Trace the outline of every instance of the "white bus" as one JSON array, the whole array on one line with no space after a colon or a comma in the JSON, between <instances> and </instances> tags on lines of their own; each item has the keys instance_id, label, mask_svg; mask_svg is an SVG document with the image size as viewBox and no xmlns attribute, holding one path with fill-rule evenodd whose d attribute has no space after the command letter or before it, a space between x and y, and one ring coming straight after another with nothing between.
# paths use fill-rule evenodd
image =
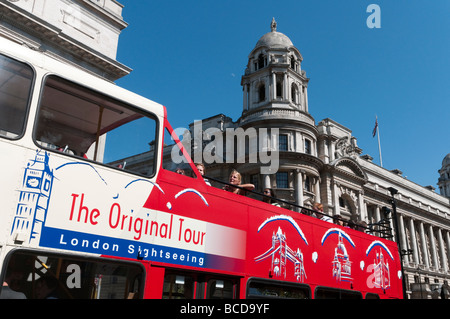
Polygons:
<instances>
[{"instance_id":1,"label":"white bus","mask_svg":"<svg viewBox=\"0 0 450 319\"><path fill-rule=\"evenodd\" d=\"M41 53L0 38L0 201L2 205L0 215L0 258L3 281L1 298L37 298L45 296L45 290L61 290L54 279L66 282L64 298L121 298L143 293L137 285L143 280L144 269L141 264L101 259L85 259L86 256L113 255L118 245L102 241L101 237L78 236L80 230L90 234L108 235L103 224L112 224L109 230L112 236L124 231L121 218L133 210L138 211L150 192L160 157L154 151L162 138L161 128L164 124L164 107L86 72L53 59ZM139 168L116 161L141 155ZM78 252L78 254L60 255L61 250ZM84 287L87 281L91 282L88 289L66 289ZM70 213L67 219L61 216L66 212ZM55 233L59 229L64 229L65 233ZM146 184L135 188L133 184ZM110 214L110 220L105 219Z\"/></svg>"}]
</instances>

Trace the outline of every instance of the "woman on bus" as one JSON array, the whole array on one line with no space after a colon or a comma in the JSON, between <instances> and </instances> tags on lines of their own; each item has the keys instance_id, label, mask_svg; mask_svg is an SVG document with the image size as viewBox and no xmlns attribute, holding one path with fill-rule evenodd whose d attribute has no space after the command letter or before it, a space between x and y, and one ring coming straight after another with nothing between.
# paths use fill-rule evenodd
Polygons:
<instances>
[{"instance_id":1,"label":"woman on bus","mask_svg":"<svg viewBox=\"0 0 450 319\"><path fill-rule=\"evenodd\" d=\"M206 170L205 167L203 163L195 163L195 165L197 169L202 176L204 176ZM205 183L209 186L211 186L211 184L208 179L204 178Z\"/></svg>"},{"instance_id":2,"label":"woman on bus","mask_svg":"<svg viewBox=\"0 0 450 319\"><path fill-rule=\"evenodd\" d=\"M267 203L272 204L272 205L280 207L280 204L276 202L277 201L273 199L276 197L275 191L273 189L269 188L265 188L263 192L265 196L263 197L263 201Z\"/></svg>"},{"instance_id":3,"label":"woman on bus","mask_svg":"<svg viewBox=\"0 0 450 319\"><path fill-rule=\"evenodd\" d=\"M255 188L253 184L241 184L242 179L241 175L237 170L233 170L230 175L229 180L229 184L233 184L231 185L226 185L223 187L224 190L235 193L235 194L244 195L246 194L246 190L252 190ZM242 188L233 187L232 185L235 185L240 187Z\"/></svg>"}]
</instances>

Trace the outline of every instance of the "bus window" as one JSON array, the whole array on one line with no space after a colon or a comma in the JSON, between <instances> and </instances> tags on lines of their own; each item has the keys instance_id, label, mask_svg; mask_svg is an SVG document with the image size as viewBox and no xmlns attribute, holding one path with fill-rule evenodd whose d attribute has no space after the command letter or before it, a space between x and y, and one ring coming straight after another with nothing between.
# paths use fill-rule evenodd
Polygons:
<instances>
[{"instance_id":1,"label":"bus window","mask_svg":"<svg viewBox=\"0 0 450 319\"><path fill-rule=\"evenodd\" d=\"M128 171L146 176L152 176L155 171L155 158L157 124L154 117L138 111L121 102L99 93L54 76L49 76L46 81L41 98L34 135L36 142L42 147L81 157L119 169Z\"/></svg>"},{"instance_id":2,"label":"bus window","mask_svg":"<svg viewBox=\"0 0 450 319\"><path fill-rule=\"evenodd\" d=\"M309 299L311 294L309 286L301 284L296 284L276 282L267 280L258 280L252 279L248 281L247 292L247 297L250 299L262 298L285 299Z\"/></svg>"},{"instance_id":3,"label":"bus window","mask_svg":"<svg viewBox=\"0 0 450 319\"><path fill-rule=\"evenodd\" d=\"M3 280L8 284L8 288L2 287L0 299L9 298L16 299L23 297L30 299L130 299L142 297L142 285L144 273L142 266L134 263L117 262L112 260L101 259L87 259L71 256L48 254L40 252L33 252L17 251L12 254L8 261Z\"/></svg>"},{"instance_id":4,"label":"bus window","mask_svg":"<svg viewBox=\"0 0 450 319\"><path fill-rule=\"evenodd\" d=\"M163 168L166 170L190 177L196 177L192 170L189 164L189 159L185 157L182 151L171 135L167 128L166 128L164 136L163 161ZM174 133L181 143L184 149L189 153L191 149L190 135L189 131L182 132L178 132L179 130L175 130ZM182 133L181 135L177 135L177 133Z\"/></svg>"},{"instance_id":5,"label":"bus window","mask_svg":"<svg viewBox=\"0 0 450 319\"><path fill-rule=\"evenodd\" d=\"M0 56L0 137L4 137L12 139L18 138L23 134L25 126L25 121L29 102L32 83L33 73L32 69L27 65L16 61L1 55Z\"/></svg>"},{"instance_id":6,"label":"bus window","mask_svg":"<svg viewBox=\"0 0 450 319\"><path fill-rule=\"evenodd\" d=\"M194 278L190 276L183 274L176 274L166 273L164 278L163 293L162 299L193 299L194 293Z\"/></svg>"},{"instance_id":7,"label":"bus window","mask_svg":"<svg viewBox=\"0 0 450 319\"><path fill-rule=\"evenodd\" d=\"M359 291L346 290L324 287L317 287L315 291L315 299L362 299L362 295Z\"/></svg>"},{"instance_id":8,"label":"bus window","mask_svg":"<svg viewBox=\"0 0 450 319\"><path fill-rule=\"evenodd\" d=\"M236 298L235 288L235 284L232 280L222 279L209 279L207 282L207 291L206 298L209 299L232 299Z\"/></svg>"},{"instance_id":9,"label":"bus window","mask_svg":"<svg viewBox=\"0 0 450 319\"><path fill-rule=\"evenodd\" d=\"M367 293L365 298L368 299L380 299L380 296L378 294L372 293Z\"/></svg>"}]
</instances>

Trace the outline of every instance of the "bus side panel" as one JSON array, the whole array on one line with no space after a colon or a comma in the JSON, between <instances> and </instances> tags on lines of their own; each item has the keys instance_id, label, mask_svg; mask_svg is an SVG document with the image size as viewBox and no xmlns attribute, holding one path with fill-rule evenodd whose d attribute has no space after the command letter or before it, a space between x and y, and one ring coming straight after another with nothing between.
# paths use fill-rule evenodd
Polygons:
<instances>
[{"instance_id":1,"label":"bus side panel","mask_svg":"<svg viewBox=\"0 0 450 319\"><path fill-rule=\"evenodd\" d=\"M249 240L247 256L248 266L249 271L256 276L279 280L287 280L293 282L303 283L310 280L313 275L311 271L313 263L311 256L313 251L312 230L309 223L301 223L285 213L284 209L268 206L272 211L256 207L252 207L250 216L249 235Z\"/></svg>"},{"instance_id":2,"label":"bus side panel","mask_svg":"<svg viewBox=\"0 0 450 319\"><path fill-rule=\"evenodd\" d=\"M27 148L18 147L11 142L0 139L0 174L2 181L0 188L0 201L2 205L0 213L0 223L1 231L0 244L5 245L10 237L12 241L20 243L25 241L26 237L26 229L28 221L28 215L33 212L33 208L29 208L27 203L36 203L35 189L39 188L34 184L39 180L39 176L29 176L26 181L24 175L30 152L26 152ZM15 232L11 232L14 227L13 222L16 222ZM27 193L26 189L33 189ZM13 220L15 213L17 218Z\"/></svg>"},{"instance_id":3,"label":"bus side panel","mask_svg":"<svg viewBox=\"0 0 450 319\"><path fill-rule=\"evenodd\" d=\"M150 265L147 268L146 286L144 296L145 299L161 299L163 290L164 278L165 268L159 267L154 267Z\"/></svg>"},{"instance_id":4,"label":"bus side panel","mask_svg":"<svg viewBox=\"0 0 450 319\"><path fill-rule=\"evenodd\" d=\"M228 196L238 199L238 195L234 195L207 185L202 180L179 175L162 169L159 173L157 183L159 187L154 189L145 206L152 214L157 214L159 220L166 220L170 230L167 236L156 235L153 243L161 247L158 251L163 253L151 255L153 261L164 262L186 266L199 267L203 269L221 270L228 272L243 272L245 263L247 216L248 206L243 202L228 198Z\"/></svg>"},{"instance_id":5,"label":"bus side panel","mask_svg":"<svg viewBox=\"0 0 450 319\"><path fill-rule=\"evenodd\" d=\"M353 291L377 293L381 298L393 297L401 298L402 286L400 272L398 251L395 243L371 236L349 228L342 227L301 214L288 214L284 211L276 208L272 211L253 207L250 216L249 237L247 257L248 270L252 275L267 279L284 280L291 282Z\"/></svg>"}]
</instances>

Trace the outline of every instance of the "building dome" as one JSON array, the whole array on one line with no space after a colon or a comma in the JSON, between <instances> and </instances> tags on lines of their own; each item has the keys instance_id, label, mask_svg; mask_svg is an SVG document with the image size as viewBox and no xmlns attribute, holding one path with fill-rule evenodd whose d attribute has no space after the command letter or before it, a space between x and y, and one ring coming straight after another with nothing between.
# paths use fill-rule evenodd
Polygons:
<instances>
[{"instance_id":1,"label":"building dome","mask_svg":"<svg viewBox=\"0 0 450 319\"><path fill-rule=\"evenodd\" d=\"M448 154L447 154L443 160L442 164L442 168L444 168L448 166L450 166L450 153Z\"/></svg>"},{"instance_id":2,"label":"building dome","mask_svg":"<svg viewBox=\"0 0 450 319\"><path fill-rule=\"evenodd\" d=\"M271 32L267 33L260 38L255 47L255 49L259 47L278 48L289 48L294 46L290 39L285 35L282 33L276 31L277 24L274 18L271 23Z\"/></svg>"}]
</instances>

